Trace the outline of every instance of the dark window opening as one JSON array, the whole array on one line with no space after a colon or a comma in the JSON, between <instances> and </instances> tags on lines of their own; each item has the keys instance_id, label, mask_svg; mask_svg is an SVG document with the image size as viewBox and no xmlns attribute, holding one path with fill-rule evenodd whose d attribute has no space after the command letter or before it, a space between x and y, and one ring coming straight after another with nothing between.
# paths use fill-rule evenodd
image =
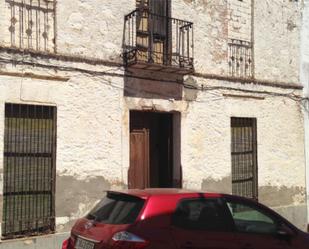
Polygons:
<instances>
[{"instance_id":1,"label":"dark window opening","mask_svg":"<svg viewBox=\"0 0 309 249\"><path fill-rule=\"evenodd\" d=\"M109 192L106 197L101 200L87 216L87 219L93 220L107 224L130 224L134 223L141 211L144 205L144 200L140 198L128 195L122 194L111 193Z\"/></svg>"},{"instance_id":2,"label":"dark window opening","mask_svg":"<svg viewBox=\"0 0 309 249\"><path fill-rule=\"evenodd\" d=\"M129 188L162 188L179 187L180 179L173 173L180 171L180 165L176 162L174 157L179 148L174 148L174 146L180 138L180 129L174 128L174 127L177 122L174 123L174 114L168 113L140 112L138 111L131 111L130 116L130 166L128 174L128 178ZM178 181L179 183L174 182L174 180ZM175 142L173 138L177 139Z\"/></svg>"},{"instance_id":3,"label":"dark window opening","mask_svg":"<svg viewBox=\"0 0 309 249\"><path fill-rule=\"evenodd\" d=\"M236 195L247 197L247 198L258 199L258 192L257 169L257 136L256 119L252 118L231 118L231 138L232 174L232 193Z\"/></svg>"},{"instance_id":4,"label":"dark window opening","mask_svg":"<svg viewBox=\"0 0 309 249\"><path fill-rule=\"evenodd\" d=\"M5 104L5 125L4 148L4 171L3 210L2 235L4 239L48 233L54 231L55 223L55 212L54 208L55 202L54 198L55 188L56 139L56 108L48 106L25 105L13 104Z\"/></svg>"}]
</instances>

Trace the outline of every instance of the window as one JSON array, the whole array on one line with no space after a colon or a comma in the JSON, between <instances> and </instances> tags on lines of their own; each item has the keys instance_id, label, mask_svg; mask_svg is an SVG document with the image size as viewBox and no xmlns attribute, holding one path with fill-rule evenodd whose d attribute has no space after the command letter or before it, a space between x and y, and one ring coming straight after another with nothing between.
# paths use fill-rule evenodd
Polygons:
<instances>
[{"instance_id":1,"label":"window","mask_svg":"<svg viewBox=\"0 0 309 249\"><path fill-rule=\"evenodd\" d=\"M55 190L56 136L56 108L47 106L24 105L12 104L5 104L5 125L4 148L4 194L2 232L3 238L12 238L50 232L54 230L55 220L55 212L54 208L55 202L54 196Z\"/></svg>"},{"instance_id":2,"label":"window","mask_svg":"<svg viewBox=\"0 0 309 249\"><path fill-rule=\"evenodd\" d=\"M232 229L232 225L229 221L228 215L226 215L220 204L218 200L212 199L192 199L188 200L185 200L180 203L172 217L172 224L183 229L194 230L219 231L229 231Z\"/></svg>"},{"instance_id":3,"label":"window","mask_svg":"<svg viewBox=\"0 0 309 249\"><path fill-rule=\"evenodd\" d=\"M16 47L22 49L26 49L38 51L49 52L55 52L55 8L56 0L5 0L5 1L10 13L9 16L9 22L10 42L12 47Z\"/></svg>"},{"instance_id":4,"label":"window","mask_svg":"<svg viewBox=\"0 0 309 249\"><path fill-rule=\"evenodd\" d=\"M254 199L258 199L258 193L257 170L257 136L256 119L252 118L231 118L231 143L232 171L232 190L233 194L250 198Z\"/></svg>"},{"instance_id":5,"label":"window","mask_svg":"<svg viewBox=\"0 0 309 249\"><path fill-rule=\"evenodd\" d=\"M232 201L228 201L227 203L235 224L236 230L240 232L252 233L267 234L272 234L276 233L278 227L275 220L270 216L263 211L257 208L250 205L239 203Z\"/></svg>"},{"instance_id":6,"label":"window","mask_svg":"<svg viewBox=\"0 0 309 249\"><path fill-rule=\"evenodd\" d=\"M108 193L106 197L100 201L88 215L87 218L93 220L94 220L108 224L130 224L134 222L137 218L144 204L144 200L130 195L120 194Z\"/></svg>"},{"instance_id":7,"label":"window","mask_svg":"<svg viewBox=\"0 0 309 249\"><path fill-rule=\"evenodd\" d=\"M251 78L252 76L252 43L247 41L240 40L234 39L230 39L229 43L228 44L228 51L229 75L240 78Z\"/></svg>"}]
</instances>

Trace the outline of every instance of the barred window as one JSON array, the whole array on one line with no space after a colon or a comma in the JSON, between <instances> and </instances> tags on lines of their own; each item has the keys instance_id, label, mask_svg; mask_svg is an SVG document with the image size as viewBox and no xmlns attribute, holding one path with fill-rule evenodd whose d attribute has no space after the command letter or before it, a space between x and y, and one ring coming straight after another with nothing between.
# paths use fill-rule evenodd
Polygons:
<instances>
[{"instance_id":1,"label":"barred window","mask_svg":"<svg viewBox=\"0 0 309 249\"><path fill-rule=\"evenodd\" d=\"M258 192L257 169L257 136L256 119L252 118L231 118L231 138L232 174L232 190L233 194L242 196L254 199L258 199Z\"/></svg>"},{"instance_id":2,"label":"barred window","mask_svg":"<svg viewBox=\"0 0 309 249\"><path fill-rule=\"evenodd\" d=\"M45 52L55 52L55 8L56 0L5 0L7 7L8 11L10 12L8 16L9 20L9 25L8 30L10 33L10 40L11 46L22 49L26 49Z\"/></svg>"},{"instance_id":3,"label":"barred window","mask_svg":"<svg viewBox=\"0 0 309 249\"><path fill-rule=\"evenodd\" d=\"M4 198L3 207L2 235L4 239L34 235L52 232L55 226L55 197L54 199L55 187L56 131L56 108L48 106L25 105L13 104L5 104L5 125L4 148L4 185L3 194Z\"/></svg>"},{"instance_id":4,"label":"barred window","mask_svg":"<svg viewBox=\"0 0 309 249\"><path fill-rule=\"evenodd\" d=\"M251 42L244 41L240 40L231 39L229 43L228 44L228 53L229 75L240 78L251 78L252 76L252 46Z\"/></svg>"}]
</instances>

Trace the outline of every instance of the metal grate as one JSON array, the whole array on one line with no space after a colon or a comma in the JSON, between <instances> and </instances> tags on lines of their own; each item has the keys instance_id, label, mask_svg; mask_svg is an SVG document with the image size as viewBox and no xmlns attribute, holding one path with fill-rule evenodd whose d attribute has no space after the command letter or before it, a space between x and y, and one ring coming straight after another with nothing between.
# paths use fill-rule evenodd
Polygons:
<instances>
[{"instance_id":1,"label":"metal grate","mask_svg":"<svg viewBox=\"0 0 309 249\"><path fill-rule=\"evenodd\" d=\"M4 163L4 194L2 232L3 239L53 232L55 224L55 195L55 182L56 136L56 108L48 106L22 105L14 104L5 104L5 111Z\"/></svg>"},{"instance_id":2,"label":"metal grate","mask_svg":"<svg viewBox=\"0 0 309 249\"><path fill-rule=\"evenodd\" d=\"M232 162L232 190L233 194L242 196L258 200L258 192L257 169L257 138L256 119L252 118L231 118L231 136L232 142L231 146Z\"/></svg>"},{"instance_id":3,"label":"metal grate","mask_svg":"<svg viewBox=\"0 0 309 249\"><path fill-rule=\"evenodd\" d=\"M241 40L231 39L229 43L228 44L228 52L229 74L234 77L245 78L251 78L252 76L252 65L253 67L252 58L252 46L251 42L243 41Z\"/></svg>"},{"instance_id":4,"label":"metal grate","mask_svg":"<svg viewBox=\"0 0 309 249\"><path fill-rule=\"evenodd\" d=\"M31 50L47 52L54 52L55 48L55 10L56 0L5 0L7 4L8 8L10 12L10 25L9 29L11 38L11 46L23 49L27 49Z\"/></svg>"},{"instance_id":5,"label":"metal grate","mask_svg":"<svg viewBox=\"0 0 309 249\"><path fill-rule=\"evenodd\" d=\"M169 72L184 71L185 73L194 70L193 63L193 56L194 52L193 47L194 40L193 31L193 23L186 21L173 18L166 15L161 15L152 12L146 8L139 8L125 16L124 33L123 55L126 66L140 64L139 68L145 68L148 66L156 70L164 70L164 68L169 67Z\"/></svg>"}]
</instances>

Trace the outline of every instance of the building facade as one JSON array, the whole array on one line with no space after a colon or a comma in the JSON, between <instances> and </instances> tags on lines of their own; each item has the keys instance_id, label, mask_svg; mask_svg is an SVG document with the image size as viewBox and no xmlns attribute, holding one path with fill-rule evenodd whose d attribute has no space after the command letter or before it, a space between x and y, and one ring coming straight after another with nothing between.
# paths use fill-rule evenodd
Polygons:
<instances>
[{"instance_id":1,"label":"building facade","mask_svg":"<svg viewBox=\"0 0 309 249\"><path fill-rule=\"evenodd\" d=\"M2 203L0 207L2 242L0 248L26 246L37 248L41 242L53 249L59 245L76 219L82 216L110 189L157 187L178 187L236 194L256 199L273 208L302 229L306 228L307 216L304 140L303 89L300 79L300 43L303 2L283 0L218 0L214 1L166 0L106 0L102 3L97 1L5 0L0 3L0 164L1 171L0 190Z\"/></svg>"}]
</instances>

